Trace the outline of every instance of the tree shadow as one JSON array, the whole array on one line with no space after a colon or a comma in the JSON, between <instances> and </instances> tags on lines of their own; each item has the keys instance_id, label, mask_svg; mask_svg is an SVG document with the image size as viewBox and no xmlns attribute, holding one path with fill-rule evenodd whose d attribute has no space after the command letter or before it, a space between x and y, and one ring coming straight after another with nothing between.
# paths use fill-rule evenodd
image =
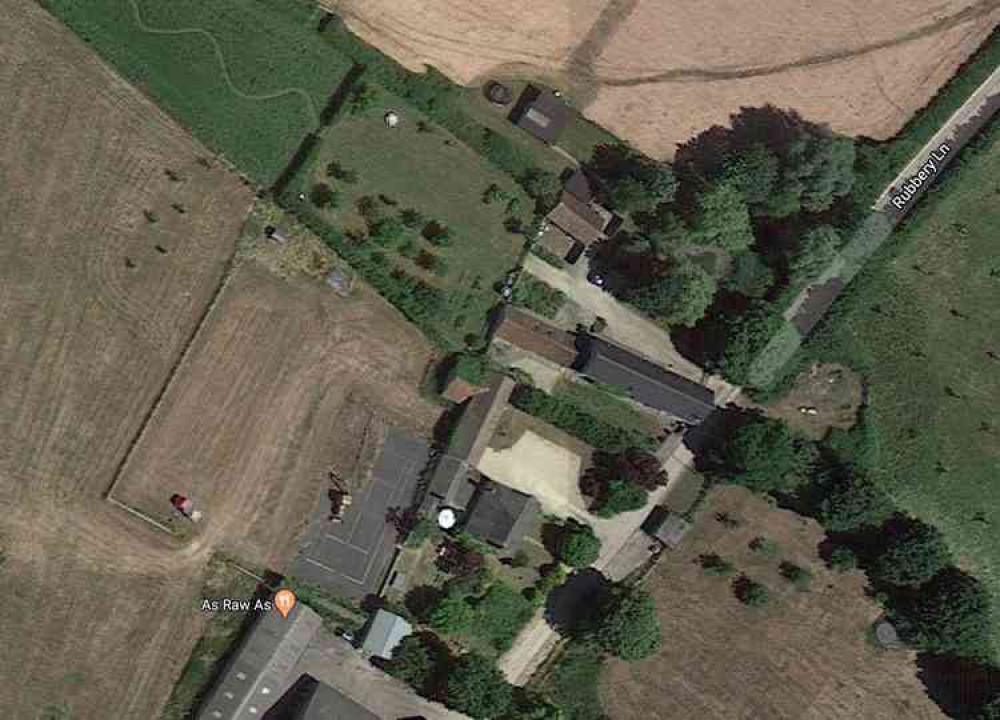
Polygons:
<instances>
[{"instance_id":1,"label":"tree shadow","mask_svg":"<svg viewBox=\"0 0 1000 720\"><path fill-rule=\"evenodd\" d=\"M948 655L936 655L928 653L921 653L917 655L918 676L933 701L950 717L965 720L976 718L983 705L1000 692L1000 668Z\"/></svg>"},{"instance_id":2,"label":"tree shadow","mask_svg":"<svg viewBox=\"0 0 1000 720\"><path fill-rule=\"evenodd\" d=\"M605 576L595 569L589 568L575 572L565 583L551 592L548 597L544 612L545 619L560 633L566 635L575 635L584 633L594 626L595 616L610 593L613 585Z\"/></svg>"}]
</instances>

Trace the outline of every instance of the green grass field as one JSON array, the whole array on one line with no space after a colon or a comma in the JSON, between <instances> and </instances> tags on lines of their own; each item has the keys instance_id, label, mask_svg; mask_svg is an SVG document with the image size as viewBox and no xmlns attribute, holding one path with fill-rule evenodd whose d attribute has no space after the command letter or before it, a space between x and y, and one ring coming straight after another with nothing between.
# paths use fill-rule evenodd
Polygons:
<instances>
[{"instance_id":1,"label":"green grass field","mask_svg":"<svg viewBox=\"0 0 1000 720\"><path fill-rule=\"evenodd\" d=\"M304 136L318 126L319 114L352 65L315 32L320 13L314 5L296 0L217 0L209 4L198 0L177 0L167 3L144 0L43 0L43 4L89 44L126 79L143 90L198 138L260 184L269 185L285 167Z\"/></svg>"},{"instance_id":2,"label":"green grass field","mask_svg":"<svg viewBox=\"0 0 1000 720\"><path fill-rule=\"evenodd\" d=\"M991 587L1000 609L1000 427L996 409L1000 399L1000 359L1000 337L1000 243L996 234L1000 223L1000 184L995 173L1000 161L1000 134L994 129L977 154L963 157L962 166L942 180L942 189L925 199L914 215L865 270L834 310L834 316L806 346L811 359L844 361L863 372L870 386L871 415L879 445L879 473L904 509L941 528L960 563Z\"/></svg>"},{"instance_id":3,"label":"green grass field","mask_svg":"<svg viewBox=\"0 0 1000 720\"><path fill-rule=\"evenodd\" d=\"M375 106L359 114L344 114L325 132L323 143L297 181L297 187L306 191L316 182L328 183L341 195L337 208L321 211L324 220L348 231L363 231L366 227L357 205L359 198L374 198L380 217L397 217L405 210L416 210L424 218L418 227L407 230L402 244L395 248L378 248L389 253L395 265L441 289L446 293L446 312L435 320L442 337L460 347L466 334L481 334L487 313L498 298L494 286L515 264L525 238L504 228L505 202L483 203L485 189L495 183L507 198L516 198L521 210L515 214L526 223L530 217L531 202L514 181L402 100L380 88ZM422 225L433 220L449 228L452 237L446 246L435 246L421 236ZM349 183L328 177L327 168L332 161L357 174L357 182ZM443 270L427 271L416 264L422 252L444 260ZM393 109L403 118L399 126L389 130L382 119L387 109ZM427 131L418 129L418 122L426 123Z\"/></svg>"}]
</instances>

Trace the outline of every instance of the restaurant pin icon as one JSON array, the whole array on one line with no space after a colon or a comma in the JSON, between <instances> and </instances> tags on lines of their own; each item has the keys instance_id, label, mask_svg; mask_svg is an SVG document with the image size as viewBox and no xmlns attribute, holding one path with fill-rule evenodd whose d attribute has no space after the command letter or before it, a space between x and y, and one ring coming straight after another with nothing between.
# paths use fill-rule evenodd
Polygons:
<instances>
[{"instance_id":1,"label":"restaurant pin icon","mask_svg":"<svg viewBox=\"0 0 1000 720\"><path fill-rule=\"evenodd\" d=\"M296 603L296 596L291 590L283 589L278 592L275 597L275 606L279 613L286 619Z\"/></svg>"}]
</instances>

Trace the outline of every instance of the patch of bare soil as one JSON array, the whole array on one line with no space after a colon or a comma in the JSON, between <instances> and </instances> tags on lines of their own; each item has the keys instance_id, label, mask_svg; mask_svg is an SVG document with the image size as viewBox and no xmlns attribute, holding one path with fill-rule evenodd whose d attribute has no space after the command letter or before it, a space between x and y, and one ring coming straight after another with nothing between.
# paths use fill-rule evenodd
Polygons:
<instances>
[{"instance_id":1,"label":"patch of bare soil","mask_svg":"<svg viewBox=\"0 0 1000 720\"><path fill-rule=\"evenodd\" d=\"M1000 19L1000 5L994 0L948 0L922 8L901 0L873 3L862 0L832 0L819 6L786 0L753 0L725 5L692 2L665 4L656 0L550 0L545 3L516 0L500 5L479 0L327 0L346 16L351 29L410 68L432 65L462 84L479 83L492 74L538 77L566 88L587 116L652 155L669 159L677 147L711 125L724 124L741 107L770 103L799 110L807 119L831 124L836 131L883 140L898 131L988 36Z\"/></svg>"},{"instance_id":2,"label":"patch of bare soil","mask_svg":"<svg viewBox=\"0 0 1000 720\"><path fill-rule=\"evenodd\" d=\"M666 553L646 583L656 602L664 639L662 651L639 663L609 662L601 691L608 715L619 720L714 718L767 718L771 720L893 720L897 718L939 720L946 717L927 695L917 675L916 653L878 650L865 635L880 609L865 594L865 577L858 571L839 575L825 568L815 549L825 534L816 522L777 508L742 488L728 486L711 494L696 517L695 527L678 550ZM768 587L771 601L763 608L751 608L738 601L732 590L733 579L742 573ZM735 565L736 573L728 578L706 575L697 559L707 553L716 553ZM799 590L781 576L778 565L785 560L808 569L813 575L808 591ZM763 536L778 546L773 556L754 552L748 547L754 538ZM740 521L738 527L728 528L714 518L720 512Z\"/></svg>"},{"instance_id":3,"label":"patch of bare soil","mask_svg":"<svg viewBox=\"0 0 1000 720\"><path fill-rule=\"evenodd\" d=\"M849 429L857 422L859 409L863 399L863 387L859 375L841 364L817 364L798 377L790 392L776 402L764 408L765 413L771 417L784 420L787 424L814 439L822 439L831 428Z\"/></svg>"}]
</instances>

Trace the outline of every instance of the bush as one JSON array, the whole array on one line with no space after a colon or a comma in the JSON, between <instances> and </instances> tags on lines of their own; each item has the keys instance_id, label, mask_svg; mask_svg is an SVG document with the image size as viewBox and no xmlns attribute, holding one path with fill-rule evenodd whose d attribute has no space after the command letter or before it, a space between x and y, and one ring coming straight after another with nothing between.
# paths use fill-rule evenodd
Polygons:
<instances>
[{"instance_id":1,"label":"bush","mask_svg":"<svg viewBox=\"0 0 1000 720\"><path fill-rule=\"evenodd\" d=\"M336 208L339 203L339 195L330 186L325 183L317 183L312 186L310 193L310 201L317 207L322 209L329 208Z\"/></svg>"},{"instance_id":2,"label":"bush","mask_svg":"<svg viewBox=\"0 0 1000 720\"><path fill-rule=\"evenodd\" d=\"M422 213L415 209L410 208L400 211L399 216L404 226L408 229L415 230L421 227L425 224L426 220Z\"/></svg>"},{"instance_id":3,"label":"bush","mask_svg":"<svg viewBox=\"0 0 1000 720\"><path fill-rule=\"evenodd\" d=\"M730 575L735 571L735 567L732 562L715 553L710 553L699 556L698 561L705 574L713 576L726 576Z\"/></svg>"},{"instance_id":4,"label":"bush","mask_svg":"<svg viewBox=\"0 0 1000 720\"><path fill-rule=\"evenodd\" d=\"M446 540L441 543L435 565L443 572L458 576L469 575L483 568L485 563L483 555L462 542L450 540Z\"/></svg>"},{"instance_id":5,"label":"bush","mask_svg":"<svg viewBox=\"0 0 1000 720\"><path fill-rule=\"evenodd\" d=\"M434 662L430 653L423 640L417 635L408 635L394 649L392 653L392 660L385 668L389 674L405 682L422 694L426 688L434 672Z\"/></svg>"},{"instance_id":6,"label":"bush","mask_svg":"<svg viewBox=\"0 0 1000 720\"><path fill-rule=\"evenodd\" d=\"M512 302L516 305L523 307L547 318L554 318L567 299L564 293L526 274L522 274L513 291Z\"/></svg>"},{"instance_id":7,"label":"bush","mask_svg":"<svg viewBox=\"0 0 1000 720\"><path fill-rule=\"evenodd\" d=\"M377 221L371 225L370 234L371 239L381 245L389 247L395 247L403 240L405 232L405 227L399 218L393 217L387 217Z\"/></svg>"},{"instance_id":8,"label":"bush","mask_svg":"<svg viewBox=\"0 0 1000 720\"><path fill-rule=\"evenodd\" d=\"M757 554L765 556L773 556L777 555L780 549L776 542L762 536L757 536L751 540L748 546L751 551Z\"/></svg>"},{"instance_id":9,"label":"bush","mask_svg":"<svg viewBox=\"0 0 1000 720\"><path fill-rule=\"evenodd\" d=\"M742 576L734 582L733 587L734 593L741 602L750 607L763 607L770 601L770 594L766 586L745 576Z\"/></svg>"},{"instance_id":10,"label":"bush","mask_svg":"<svg viewBox=\"0 0 1000 720\"><path fill-rule=\"evenodd\" d=\"M429 625L440 632L459 635L467 633L471 630L476 619L476 613L464 594L456 592L446 594L431 612L428 621Z\"/></svg>"},{"instance_id":11,"label":"bush","mask_svg":"<svg viewBox=\"0 0 1000 720\"><path fill-rule=\"evenodd\" d=\"M606 518L625 512L630 512L643 508L648 500L648 493L645 489L627 482L615 479L609 482L603 496L598 502L594 510L599 517Z\"/></svg>"},{"instance_id":12,"label":"bush","mask_svg":"<svg viewBox=\"0 0 1000 720\"><path fill-rule=\"evenodd\" d=\"M598 559L601 547L601 541L594 533L590 525L569 521L561 529L557 550L560 561L575 568L582 568L590 566Z\"/></svg>"},{"instance_id":13,"label":"bush","mask_svg":"<svg viewBox=\"0 0 1000 720\"><path fill-rule=\"evenodd\" d=\"M872 566L872 573L877 579L901 586L917 587L928 581L938 572L951 563L952 558L941 534L936 528L911 518L902 532L889 538L884 550Z\"/></svg>"},{"instance_id":14,"label":"bush","mask_svg":"<svg viewBox=\"0 0 1000 720\"><path fill-rule=\"evenodd\" d=\"M830 555L829 564L831 568L838 572L846 572L857 568L857 558L854 552L849 548L845 546L838 546L832 550Z\"/></svg>"},{"instance_id":15,"label":"bush","mask_svg":"<svg viewBox=\"0 0 1000 720\"><path fill-rule=\"evenodd\" d=\"M633 588L618 588L614 592L601 613L601 620L596 635L599 642L606 651L626 661L637 661L643 659L656 652L661 646L661 628L652 597L645 591Z\"/></svg>"},{"instance_id":16,"label":"bush","mask_svg":"<svg viewBox=\"0 0 1000 720\"><path fill-rule=\"evenodd\" d=\"M525 595L530 602L536 606L542 606L546 601L550 593L565 582L567 575L564 567L560 564L555 564L543 569L540 573L540 577L534 586L526 589Z\"/></svg>"},{"instance_id":17,"label":"bush","mask_svg":"<svg viewBox=\"0 0 1000 720\"><path fill-rule=\"evenodd\" d=\"M437 221L433 220L425 224L422 234L425 239L433 245L440 247L445 247L451 244L452 236L450 229Z\"/></svg>"},{"instance_id":18,"label":"bush","mask_svg":"<svg viewBox=\"0 0 1000 720\"><path fill-rule=\"evenodd\" d=\"M476 720L503 717L510 709L513 703L513 688L506 681L500 671L496 669L490 660L474 653L468 653L460 659L448 678L445 699L446 705Z\"/></svg>"},{"instance_id":19,"label":"bush","mask_svg":"<svg viewBox=\"0 0 1000 720\"><path fill-rule=\"evenodd\" d=\"M796 587L799 591L805 591L809 589L812 578L812 574L809 570L788 561L783 561L779 566L779 571L782 577Z\"/></svg>"},{"instance_id":20,"label":"bush","mask_svg":"<svg viewBox=\"0 0 1000 720\"><path fill-rule=\"evenodd\" d=\"M486 592L473 606L476 620L474 630L476 635L486 638L492 647L501 652L508 650L519 632L534 614L534 607L523 595L505 583L495 582L489 586Z\"/></svg>"},{"instance_id":21,"label":"bush","mask_svg":"<svg viewBox=\"0 0 1000 720\"><path fill-rule=\"evenodd\" d=\"M865 475L850 475L833 484L827 491L820 505L819 518L826 529L833 532L849 532L864 526L876 526L881 524L893 514L895 509L892 499L877 483L872 477Z\"/></svg>"}]
</instances>

